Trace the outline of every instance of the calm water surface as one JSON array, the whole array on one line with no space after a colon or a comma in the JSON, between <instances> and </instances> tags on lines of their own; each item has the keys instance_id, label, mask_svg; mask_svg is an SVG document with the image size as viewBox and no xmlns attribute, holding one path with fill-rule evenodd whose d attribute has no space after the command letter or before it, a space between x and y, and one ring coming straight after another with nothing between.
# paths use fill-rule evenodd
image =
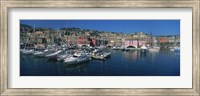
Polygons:
<instances>
[{"instance_id":1,"label":"calm water surface","mask_svg":"<svg viewBox=\"0 0 200 96\"><path fill-rule=\"evenodd\" d=\"M138 51L126 51L126 52L118 50L112 50L112 54L111 58L110 58L105 61L97 60L93 60L83 64L71 65L70 66L62 62L50 61L45 58L33 57L35 56L29 55L25 55L21 54L20 57L20 76L180 76L180 55L179 53L167 52L147 52L146 54L142 54Z\"/></svg>"}]
</instances>

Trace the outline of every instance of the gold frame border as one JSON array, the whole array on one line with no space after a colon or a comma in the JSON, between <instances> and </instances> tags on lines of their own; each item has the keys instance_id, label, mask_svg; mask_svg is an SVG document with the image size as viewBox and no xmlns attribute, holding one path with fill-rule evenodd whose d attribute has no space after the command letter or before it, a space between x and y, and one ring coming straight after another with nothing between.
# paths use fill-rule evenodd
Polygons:
<instances>
[{"instance_id":1,"label":"gold frame border","mask_svg":"<svg viewBox=\"0 0 200 96\"><path fill-rule=\"evenodd\" d=\"M109 1L103 0L84 0L86 1L80 0L0 0L0 26L0 82L0 93L5 96L8 95L104 95L102 96L109 95L174 95L185 95L200 96L200 92L199 83L200 79L199 60L200 53L199 48L200 50L200 44L199 40L200 36L199 24L200 20L200 0L144 0L107 0ZM122 88L118 89L110 88L98 88L84 89L76 88L66 89L62 88L58 89L51 89L45 88L31 89L25 88L21 89L13 88L8 88L8 51L8 9L10 8L192 8L193 27L192 38L193 43L192 46L192 57L193 71L192 69L193 76L192 81L193 83L192 88L184 88L186 89L176 88L175 89L169 88L162 89L156 88L149 89L141 88L143 89L131 88Z\"/></svg>"}]
</instances>

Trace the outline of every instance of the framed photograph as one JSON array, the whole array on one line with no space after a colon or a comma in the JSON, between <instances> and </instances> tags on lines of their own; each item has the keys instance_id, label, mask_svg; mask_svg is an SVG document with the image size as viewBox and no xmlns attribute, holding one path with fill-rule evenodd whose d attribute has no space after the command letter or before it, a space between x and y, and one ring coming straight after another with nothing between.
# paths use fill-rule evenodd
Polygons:
<instances>
[{"instance_id":1,"label":"framed photograph","mask_svg":"<svg viewBox=\"0 0 200 96\"><path fill-rule=\"evenodd\" d=\"M1 75L0 92L2 96L13 95L103 95L172 95L190 95L199 96L199 77L199 58L200 54L199 49L199 40L200 36L199 31L199 14L200 0L189 0L181 1L177 0L171 1L164 0L156 1L149 0L129 1L120 1L88 0L84 1L68 0L65 1L61 0L56 1L46 0L28 0L24 1L18 0L1 0L1 30L0 37L1 41L0 53Z\"/></svg>"}]
</instances>

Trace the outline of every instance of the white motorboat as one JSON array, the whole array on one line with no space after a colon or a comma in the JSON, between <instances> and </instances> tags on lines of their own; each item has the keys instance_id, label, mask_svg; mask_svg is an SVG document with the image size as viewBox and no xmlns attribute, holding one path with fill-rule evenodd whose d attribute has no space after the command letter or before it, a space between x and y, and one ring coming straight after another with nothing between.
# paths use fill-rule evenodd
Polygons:
<instances>
[{"instance_id":1,"label":"white motorboat","mask_svg":"<svg viewBox=\"0 0 200 96\"><path fill-rule=\"evenodd\" d=\"M111 52L107 52L103 53L104 58L107 58L111 56Z\"/></svg>"},{"instance_id":2,"label":"white motorboat","mask_svg":"<svg viewBox=\"0 0 200 96\"><path fill-rule=\"evenodd\" d=\"M95 59L101 60L105 60L105 58L103 54L96 54L92 55L92 58Z\"/></svg>"},{"instance_id":3,"label":"white motorboat","mask_svg":"<svg viewBox=\"0 0 200 96\"><path fill-rule=\"evenodd\" d=\"M144 45L142 45L141 49L140 47L140 52L145 53L146 53L147 49L148 48Z\"/></svg>"},{"instance_id":4,"label":"white motorboat","mask_svg":"<svg viewBox=\"0 0 200 96\"><path fill-rule=\"evenodd\" d=\"M60 55L57 57L57 61L64 61L65 58L68 58L72 56L73 55L67 54L65 55Z\"/></svg>"},{"instance_id":5,"label":"white motorboat","mask_svg":"<svg viewBox=\"0 0 200 96\"><path fill-rule=\"evenodd\" d=\"M160 47L154 47L152 48L148 48L148 51L151 52L159 52L160 51Z\"/></svg>"},{"instance_id":6,"label":"white motorboat","mask_svg":"<svg viewBox=\"0 0 200 96\"><path fill-rule=\"evenodd\" d=\"M68 58L72 56L72 55L68 53L65 51L64 52L58 55L57 57L57 61L64 61L65 58Z\"/></svg>"},{"instance_id":7,"label":"white motorboat","mask_svg":"<svg viewBox=\"0 0 200 96\"><path fill-rule=\"evenodd\" d=\"M45 55L45 57L50 59L53 58L57 58L57 55L63 51L59 50L57 51L56 52Z\"/></svg>"},{"instance_id":8,"label":"white motorboat","mask_svg":"<svg viewBox=\"0 0 200 96\"><path fill-rule=\"evenodd\" d=\"M37 51L39 52L36 52L32 55L37 56L43 56L44 53L41 51Z\"/></svg>"},{"instance_id":9,"label":"white motorboat","mask_svg":"<svg viewBox=\"0 0 200 96\"><path fill-rule=\"evenodd\" d=\"M170 48L170 51L174 52L176 50L174 48Z\"/></svg>"},{"instance_id":10,"label":"white motorboat","mask_svg":"<svg viewBox=\"0 0 200 96\"><path fill-rule=\"evenodd\" d=\"M180 52L180 47L175 47L174 50L175 48L175 52Z\"/></svg>"},{"instance_id":11,"label":"white motorboat","mask_svg":"<svg viewBox=\"0 0 200 96\"><path fill-rule=\"evenodd\" d=\"M33 54L34 52L34 50L33 49L29 50L26 50L26 49L21 52L24 54L28 54L26 55L30 54Z\"/></svg>"},{"instance_id":12,"label":"white motorboat","mask_svg":"<svg viewBox=\"0 0 200 96\"><path fill-rule=\"evenodd\" d=\"M124 47L125 48L120 49L123 51L129 51L129 49Z\"/></svg>"},{"instance_id":13,"label":"white motorboat","mask_svg":"<svg viewBox=\"0 0 200 96\"><path fill-rule=\"evenodd\" d=\"M33 54L34 56L43 57L47 54L48 54L49 50L47 49L43 51L38 51Z\"/></svg>"},{"instance_id":14,"label":"white motorboat","mask_svg":"<svg viewBox=\"0 0 200 96\"><path fill-rule=\"evenodd\" d=\"M115 46L111 49L116 50L117 48Z\"/></svg>"},{"instance_id":15,"label":"white motorboat","mask_svg":"<svg viewBox=\"0 0 200 96\"><path fill-rule=\"evenodd\" d=\"M92 56L93 59L104 60L110 56L111 56L111 53L101 52L97 53L93 53Z\"/></svg>"},{"instance_id":16,"label":"white motorboat","mask_svg":"<svg viewBox=\"0 0 200 96\"><path fill-rule=\"evenodd\" d=\"M69 64L74 64L83 63L88 61L91 60L89 56L85 54L78 54L80 55L76 54L71 57L67 58L64 59L64 63Z\"/></svg>"},{"instance_id":17,"label":"white motorboat","mask_svg":"<svg viewBox=\"0 0 200 96\"><path fill-rule=\"evenodd\" d=\"M180 52L180 47L174 47L170 48L170 51L175 52Z\"/></svg>"},{"instance_id":18,"label":"white motorboat","mask_svg":"<svg viewBox=\"0 0 200 96\"><path fill-rule=\"evenodd\" d=\"M22 53L27 50L25 49L20 49L20 52Z\"/></svg>"}]
</instances>

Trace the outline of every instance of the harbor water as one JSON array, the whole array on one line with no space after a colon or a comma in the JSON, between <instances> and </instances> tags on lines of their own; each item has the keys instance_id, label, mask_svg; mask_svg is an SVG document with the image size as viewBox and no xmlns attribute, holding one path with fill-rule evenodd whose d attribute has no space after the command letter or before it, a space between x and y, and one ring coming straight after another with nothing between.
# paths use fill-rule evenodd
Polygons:
<instances>
[{"instance_id":1,"label":"harbor water","mask_svg":"<svg viewBox=\"0 0 200 96\"><path fill-rule=\"evenodd\" d=\"M88 62L73 65L69 65L62 62L53 61L48 59L44 57L35 57L31 55L20 54L20 76L180 76L180 53L170 52L171 51L157 52L150 52L142 53L139 51L128 51L114 50L110 50L112 54L111 57L103 61L104 60L92 60Z\"/></svg>"}]
</instances>

